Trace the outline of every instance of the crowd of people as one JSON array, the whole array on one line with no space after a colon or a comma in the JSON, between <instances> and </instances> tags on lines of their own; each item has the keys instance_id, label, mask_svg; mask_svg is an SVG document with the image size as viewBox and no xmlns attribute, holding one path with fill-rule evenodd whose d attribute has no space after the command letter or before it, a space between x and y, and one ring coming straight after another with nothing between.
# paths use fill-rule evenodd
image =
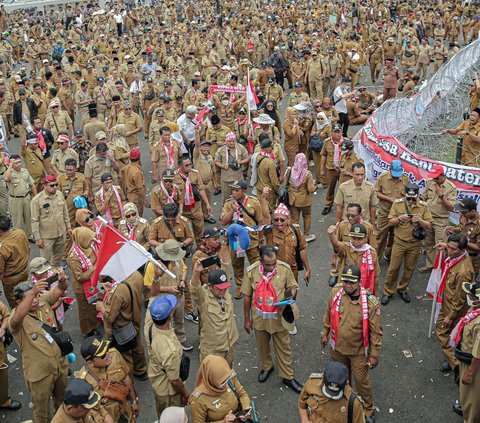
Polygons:
<instances>
[{"instance_id":1,"label":"crowd of people","mask_svg":"<svg viewBox=\"0 0 480 423\"><path fill-rule=\"evenodd\" d=\"M406 176L401 161L395 159L374 184L366 180L366 167L350 137L384 101L401 96L409 98L460 49L480 36L480 16L477 2L420 3L370 0L357 2L199 2L108 3L104 9L95 4L64 4L41 13L0 9L0 271L6 303L0 303L0 410L14 412L23 406L9 395L7 348L14 341L21 351L24 379L31 396L33 422L141 422L140 404L145 401L133 380L150 381L159 423L216 422L260 421L257 405L236 376L235 357L240 325L255 336L260 371L257 382L265 383L274 371L271 348L273 343L278 375L290 390L299 394L298 415L288 421L373 423L376 411L369 371L378 365L382 346L381 310L398 295L406 304L411 301L408 288L423 249L427 261L418 271L431 274L438 256L443 258L437 302L441 305L435 328L445 360L439 370L452 373L460 387L454 410L468 423L480 422L480 282L476 281L480 265L480 218L474 198L460 199L443 166L434 166L423 191ZM329 364L302 384L295 378L291 344L299 317L298 284L312 281L308 244L320 239L331 241L330 295L317 341L331 352ZM142 266L125 280L117 281L106 275L93 282L106 223L151 252L156 261ZM443 131L463 138L462 165L480 166L480 81L476 73L471 82L468 118L457 127ZM84 367L71 374L73 342L65 327L65 313L74 304L82 338L74 343ZM324 217L334 211L334 224L315 235L311 221L319 209ZM186 339L185 320L199 325L198 339ZM189 355L197 344L201 366L189 372ZM243 316L234 316L234 300L243 301ZM198 369L191 393L184 382ZM459 225L448 223L452 211L460 213ZM389 263L385 278L380 277L380 260ZM220 214L213 206L216 195L222 205ZM318 205L321 193L326 197L321 210Z\"/></svg>"}]
</instances>

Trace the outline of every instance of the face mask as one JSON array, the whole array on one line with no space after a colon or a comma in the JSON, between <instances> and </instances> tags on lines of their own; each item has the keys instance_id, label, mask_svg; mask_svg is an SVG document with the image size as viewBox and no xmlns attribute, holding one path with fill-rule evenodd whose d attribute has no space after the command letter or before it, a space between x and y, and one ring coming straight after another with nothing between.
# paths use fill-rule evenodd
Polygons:
<instances>
[{"instance_id":1,"label":"face mask","mask_svg":"<svg viewBox=\"0 0 480 423\"><path fill-rule=\"evenodd\" d=\"M470 296L467 295L467 303L470 308L473 304L473 302L470 297Z\"/></svg>"},{"instance_id":2,"label":"face mask","mask_svg":"<svg viewBox=\"0 0 480 423\"><path fill-rule=\"evenodd\" d=\"M228 105L230 103L229 100L222 100L222 104L224 105Z\"/></svg>"}]
</instances>

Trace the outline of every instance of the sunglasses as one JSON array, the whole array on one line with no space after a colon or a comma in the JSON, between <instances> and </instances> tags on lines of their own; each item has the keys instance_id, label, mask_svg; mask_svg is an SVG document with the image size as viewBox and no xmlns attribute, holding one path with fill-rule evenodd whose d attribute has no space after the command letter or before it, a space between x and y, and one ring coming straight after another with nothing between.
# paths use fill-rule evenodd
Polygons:
<instances>
[{"instance_id":1,"label":"sunglasses","mask_svg":"<svg viewBox=\"0 0 480 423\"><path fill-rule=\"evenodd\" d=\"M318 105L314 107L317 108L317 109L323 107L321 105Z\"/></svg>"},{"instance_id":2,"label":"sunglasses","mask_svg":"<svg viewBox=\"0 0 480 423\"><path fill-rule=\"evenodd\" d=\"M132 110L132 108L124 108L124 110Z\"/></svg>"},{"instance_id":3,"label":"sunglasses","mask_svg":"<svg viewBox=\"0 0 480 423\"><path fill-rule=\"evenodd\" d=\"M136 213L132 213L124 216L127 218L131 218L137 215Z\"/></svg>"},{"instance_id":4,"label":"sunglasses","mask_svg":"<svg viewBox=\"0 0 480 423\"><path fill-rule=\"evenodd\" d=\"M416 197L406 197L406 200L409 201L416 201Z\"/></svg>"},{"instance_id":5,"label":"sunglasses","mask_svg":"<svg viewBox=\"0 0 480 423\"><path fill-rule=\"evenodd\" d=\"M59 108L59 106L53 106L50 108L55 109Z\"/></svg>"},{"instance_id":6,"label":"sunglasses","mask_svg":"<svg viewBox=\"0 0 480 423\"><path fill-rule=\"evenodd\" d=\"M57 187L58 185L58 183L50 183L52 184L47 184L47 186L52 187Z\"/></svg>"},{"instance_id":7,"label":"sunglasses","mask_svg":"<svg viewBox=\"0 0 480 423\"><path fill-rule=\"evenodd\" d=\"M287 220L284 218L274 218L274 221L277 222L284 222Z\"/></svg>"},{"instance_id":8,"label":"sunglasses","mask_svg":"<svg viewBox=\"0 0 480 423\"><path fill-rule=\"evenodd\" d=\"M354 218L358 216L358 214L346 214L346 217L349 218Z\"/></svg>"}]
</instances>

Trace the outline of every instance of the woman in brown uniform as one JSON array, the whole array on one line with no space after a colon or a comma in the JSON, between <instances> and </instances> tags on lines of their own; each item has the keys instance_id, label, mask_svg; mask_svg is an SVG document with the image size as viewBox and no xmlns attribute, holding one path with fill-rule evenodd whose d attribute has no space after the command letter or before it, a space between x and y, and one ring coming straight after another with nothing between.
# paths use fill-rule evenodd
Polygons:
<instances>
[{"instance_id":1,"label":"woman in brown uniform","mask_svg":"<svg viewBox=\"0 0 480 423\"><path fill-rule=\"evenodd\" d=\"M283 126L285 137L284 148L287 156L288 166L293 166L294 160L296 155L299 151L300 137L300 129L299 125L298 114L296 110L292 107L287 107L285 116L285 120Z\"/></svg>"}]
</instances>

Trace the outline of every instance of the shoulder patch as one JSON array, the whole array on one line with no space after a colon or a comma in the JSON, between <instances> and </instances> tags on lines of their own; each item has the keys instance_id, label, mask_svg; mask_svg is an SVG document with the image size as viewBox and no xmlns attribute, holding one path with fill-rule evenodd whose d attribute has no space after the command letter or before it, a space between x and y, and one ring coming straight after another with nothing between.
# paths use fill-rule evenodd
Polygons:
<instances>
[{"instance_id":1,"label":"shoulder patch","mask_svg":"<svg viewBox=\"0 0 480 423\"><path fill-rule=\"evenodd\" d=\"M121 224L123 225L126 224L126 220L121 220L120 223Z\"/></svg>"},{"instance_id":2,"label":"shoulder patch","mask_svg":"<svg viewBox=\"0 0 480 423\"><path fill-rule=\"evenodd\" d=\"M426 202L422 200L418 200L418 203L424 206L428 206L427 202Z\"/></svg>"},{"instance_id":3,"label":"shoulder patch","mask_svg":"<svg viewBox=\"0 0 480 423\"><path fill-rule=\"evenodd\" d=\"M379 302L377 297L375 295L371 294L368 296L368 300L376 307L379 306Z\"/></svg>"},{"instance_id":4,"label":"shoulder patch","mask_svg":"<svg viewBox=\"0 0 480 423\"><path fill-rule=\"evenodd\" d=\"M160 222L163 218L163 216L161 216L157 218L152 222L156 223Z\"/></svg>"},{"instance_id":5,"label":"shoulder patch","mask_svg":"<svg viewBox=\"0 0 480 423\"><path fill-rule=\"evenodd\" d=\"M192 168L191 171L192 172L198 173L198 170Z\"/></svg>"},{"instance_id":6,"label":"shoulder patch","mask_svg":"<svg viewBox=\"0 0 480 423\"><path fill-rule=\"evenodd\" d=\"M183 216L180 216L181 220L188 222L189 220L189 219Z\"/></svg>"},{"instance_id":7,"label":"shoulder patch","mask_svg":"<svg viewBox=\"0 0 480 423\"><path fill-rule=\"evenodd\" d=\"M139 222L142 223L148 223L148 221L144 218L139 218Z\"/></svg>"},{"instance_id":8,"label":"shoulder patch","mask_svg":"<svg viewBox=\"0 0 480 423\"><path fill-rule=\"evenodd\" d=\"M152 192L158 193L160 191L160 187L157 185L153 188Z\"/></svg>"},{"instance_id":9,"label":"shoulder patch","mask_svg":"<svg viewBox=\"0 0 480 423\"><path fill-rule=\"evenodd\" d=\"M288 263L278 260L277 263L278 264L289 269L291 269L290 265Z\"/></svg>"},{"instance_id":10,"label":"shoulder patch","mask_svg":"<svg viewBox=\"0 0 480 423\"><path fill-rule=\"evenodd\" d=\"M298 224L293 224L295 223L291 224L295 227L301 228L300 227L300 225Z\"/></svg>"},{"instance_id":11,"label":"shoulder patch","mask_svg":"<svg viewBox=\"0 0 480 423\"><path fill-rule=\"evenodd\" d=\"M195 398L199 398L202 393L200 390L196 389L195 389L193 393L191 395Z\"/></svg>"},{"instance_id":12,"label":"shoulder patch","mask_svg":"<svg viewBox=\"0 0 480 423\"><path fill-rule=\"evenodd\" d=\"M247 271L250 271L254 269L254 268L259 266L259 261L256 262L247 267Z\"/></svg>"},{"instance_id":13,"label":"shoulder patch","mask_svg":"<svg viewBox=\"0 0 480 423\"><path fill-rule=\"evenodd\" d=\"M394 203L403 203L404 199L402 198L398 198L400 199L396 199L395 198Z\"/></svg>"},{"instance_id":14,"label":"shoulder patch","mask_svg":"<svg viewBox=\"0 0 480 423\"><path fill-rule=\"evenodd\" d=\"M314 379L324 378L323 377L323 373L312 373L309 377L309 378Z\"/></svg>"}]
</instances>

